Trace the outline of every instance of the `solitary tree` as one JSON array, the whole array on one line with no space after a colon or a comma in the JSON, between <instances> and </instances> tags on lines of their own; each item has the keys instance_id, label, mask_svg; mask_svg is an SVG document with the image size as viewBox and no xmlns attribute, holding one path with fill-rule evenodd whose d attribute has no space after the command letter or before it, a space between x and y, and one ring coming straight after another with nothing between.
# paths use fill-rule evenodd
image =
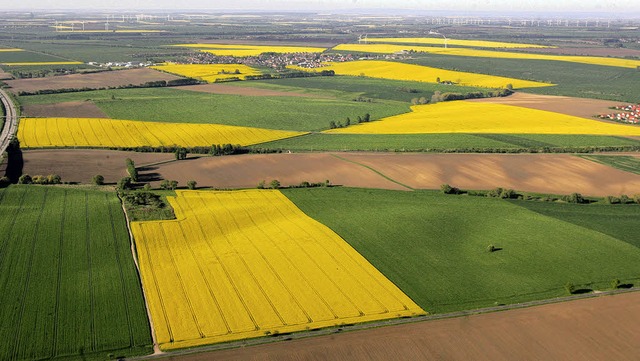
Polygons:
<instances>
[{"instance_id":1,"label":"solitary tree","mask_svg":"<svg viewBox=\"0 0 640 361\"><path fill-rule=\"evenodd\" d=\"M175 156L176 160L182 160L186 159L187 155L187 149L182 147L178 147L175 152Z\"/></svg>"},{"instance_id":2,"label":"solitary tree","mask_svg":"<svg viewBox=\"0 0 640 361\"><path fill-rule=\"evenodd\" d=\"M189 180L187 183L187 185L188 189L193 190L195 190L197 185L197 182L194 180Z\"/></svg>"},{"instance_id":3,"label":"solitary tree","mask_svg":"<svg viewBox=\"0 0 640 361\"><path fill-rule=\"evenodd\" d=\"M96 185L104 185L104 177L102 175L98 174L92 178L93 183Z\"/></svg>"},{"instance_id":4,"label":"solitary tree","mask_svg":"<svg viewBox=\"0 0 640 361\"><path fill-rule=\"evenodd\" d=\"M272 189L276 189L280 188L281 184L278 180L275 179L270 182L270 185Z\"/></svg>"}]
</instances>

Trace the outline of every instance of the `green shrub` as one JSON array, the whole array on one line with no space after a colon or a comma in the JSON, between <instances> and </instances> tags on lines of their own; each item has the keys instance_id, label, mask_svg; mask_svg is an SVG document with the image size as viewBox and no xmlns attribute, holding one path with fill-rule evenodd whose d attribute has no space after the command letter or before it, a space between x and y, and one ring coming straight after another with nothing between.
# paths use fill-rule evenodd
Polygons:
<instances>
[{"instance_id":1,"label":"green shrub","mask_svg":"<svg viewBox=\"0 0 640 361\"><path fill-rule=\"evenodd\" d=\"M95 175L92 179L92 182L96 185L104 185L104 178L103 176L98 174L99 175Z\"/></svg>"}]
</instances>

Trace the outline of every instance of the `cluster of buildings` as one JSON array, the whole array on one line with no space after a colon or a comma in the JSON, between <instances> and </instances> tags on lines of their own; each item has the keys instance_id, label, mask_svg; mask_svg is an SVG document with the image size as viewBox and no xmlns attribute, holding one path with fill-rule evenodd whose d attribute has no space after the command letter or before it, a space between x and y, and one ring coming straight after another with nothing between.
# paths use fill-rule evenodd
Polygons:
<instances>
[{"instance_id":1,"label":"cluster of buildings","mask_svg":"<svg viewBox=\"0 0 640 361\"><path fill-rule=\"evenodd\" d=\"M617 113L605 114L599 115L599 118L608 120L612 120L625 123L636 124L640 124L640 104L635 105L624 105L616 106L615 109L623 112Z\"/></svg>"},{"instance_id":2,"label":"cluster of buildings","mask_svg":"<svg viewBox=\"0 0 640 361\"><path fill-rule=\"evenodd\" d=\"M332 54L310 53L270 53L253 56L240 57L228 56L222 56L204 52L197 52L189 55L183 62L190 64L243 64L249 66L267 67L280 70L285 68L289 65L295 65L308 68L314 68L321 67L323 62L342 62L356 60L352 54Z\"/></svg>"}]
</instances>

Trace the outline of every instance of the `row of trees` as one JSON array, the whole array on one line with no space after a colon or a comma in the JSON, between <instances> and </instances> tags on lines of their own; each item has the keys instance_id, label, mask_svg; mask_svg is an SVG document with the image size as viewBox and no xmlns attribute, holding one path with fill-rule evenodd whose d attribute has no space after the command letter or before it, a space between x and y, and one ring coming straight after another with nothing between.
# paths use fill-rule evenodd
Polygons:
<instances>
[{"instance_id":1,"label":"row of trees","mask_svg":"<svg viewBox=\"0 0 640 361\"><path fill-rule=\"evenodd\" d=\"M18 184L39 184L43 185L62 184L62 180L60 176L56 174L51 174L46 176L40 175L31 176L28 174L22 174L18 180Z\"/></svg>"},{"instance_id":2,"label":"row of trees","mask_svg":"<svg viewBox=\"0 0 640 361\"><path fill-rule=\"evenodd\" d=\"M328 187L332 186L330 180L326 180L323 182L317 182L313 183L306 181L301 182L297 185L291 185L287 188L305 188L324 187ZM268 189L266 188L277 189L282 188L280 181L275 179L267 184L265 180L260 181L256 188L261 189Z\"/></svg>"},{"instance_id":3,"label":"row of trees","mask_svg":"<svg viewBox=\"0 0 640 361\"><path fill-rule=\"evenodd\" d=\"M181 78L167 81L163 80L151 81L136 85L132 84L118 86L100 87L83 87L71 88L49 89L42 89L34 91L19 91L17 95L24 96L50 94L64 93L79 92L101 90L127 89L138 88L144 88L167 87L190 85L201 84L199 80L191 78Z\"/></svg>"},{"instance_id":4,"label":"row of trees","mask_svg":"<svg viewBox=\"0 0 640 361\"><path fill-rule=\"evenodd\" d=\"M342 122L338 121L339 122L333 121L333 120L329 122L329 128L332 129L347 127L351 125L352 123L351 118L347 117L344 124ZM371 117L369 113L367 113L363 116L358 116L356 120L355 119L355 124L366 123L371 121Z\"/></svg>"}]
</instances>

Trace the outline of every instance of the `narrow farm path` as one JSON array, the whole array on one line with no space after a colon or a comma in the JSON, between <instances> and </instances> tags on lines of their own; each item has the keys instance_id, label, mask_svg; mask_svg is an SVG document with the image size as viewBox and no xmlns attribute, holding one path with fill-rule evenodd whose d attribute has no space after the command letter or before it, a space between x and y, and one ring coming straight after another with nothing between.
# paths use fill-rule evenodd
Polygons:
<instances>
[{"instance_id":1,"label":"narrow farm path","mask_svg":"<svg viewBox=\"0 0 640 361\"><path fill-rule=\"evenodd\" d=\"M17 111L13 102L9 96L4 90L0 89L0 100L2 103L5 110L5 122L1 133L0 134L0 154L4 153L13 137L16 133L18 125L18 120Z\"/></svg>"},{"instance_id":2,"label":"narrow farm path","mask_svg":"<svg viewBox=\"0 0 640 361\"><path fill-rule=\"evenodd\" d=\"M408 189L409 190L413 190L415 189L411 187L396 180L391 178L370 166L360 163L356 161L345 158L340 156L336 154L331 154L333 157L344 161L347 162L358 165L369 170L390 181Z\"/></svg>"},{"instance_id":3,"label":"narrow farm path","mask_svg":"<svg viewBox=\"0 0 640 361\"><path fill-rule=\"evenodd\" d=\"M126 211L124 204L124 200L119 196L118 197L120 200L123 213L124 213L130 240L131 251L133 259L138 275L138 279L141 280L140 270L137 253L134 241L133 234L131 230L130 224L130 220ZM154 356L164 354L159 347L154 330L153 321L149 307L148 300L145 290L145 288L141 286L146 311L150 326L150 330L152 338L153 344Z\"/></svg>"}]
</instances>

